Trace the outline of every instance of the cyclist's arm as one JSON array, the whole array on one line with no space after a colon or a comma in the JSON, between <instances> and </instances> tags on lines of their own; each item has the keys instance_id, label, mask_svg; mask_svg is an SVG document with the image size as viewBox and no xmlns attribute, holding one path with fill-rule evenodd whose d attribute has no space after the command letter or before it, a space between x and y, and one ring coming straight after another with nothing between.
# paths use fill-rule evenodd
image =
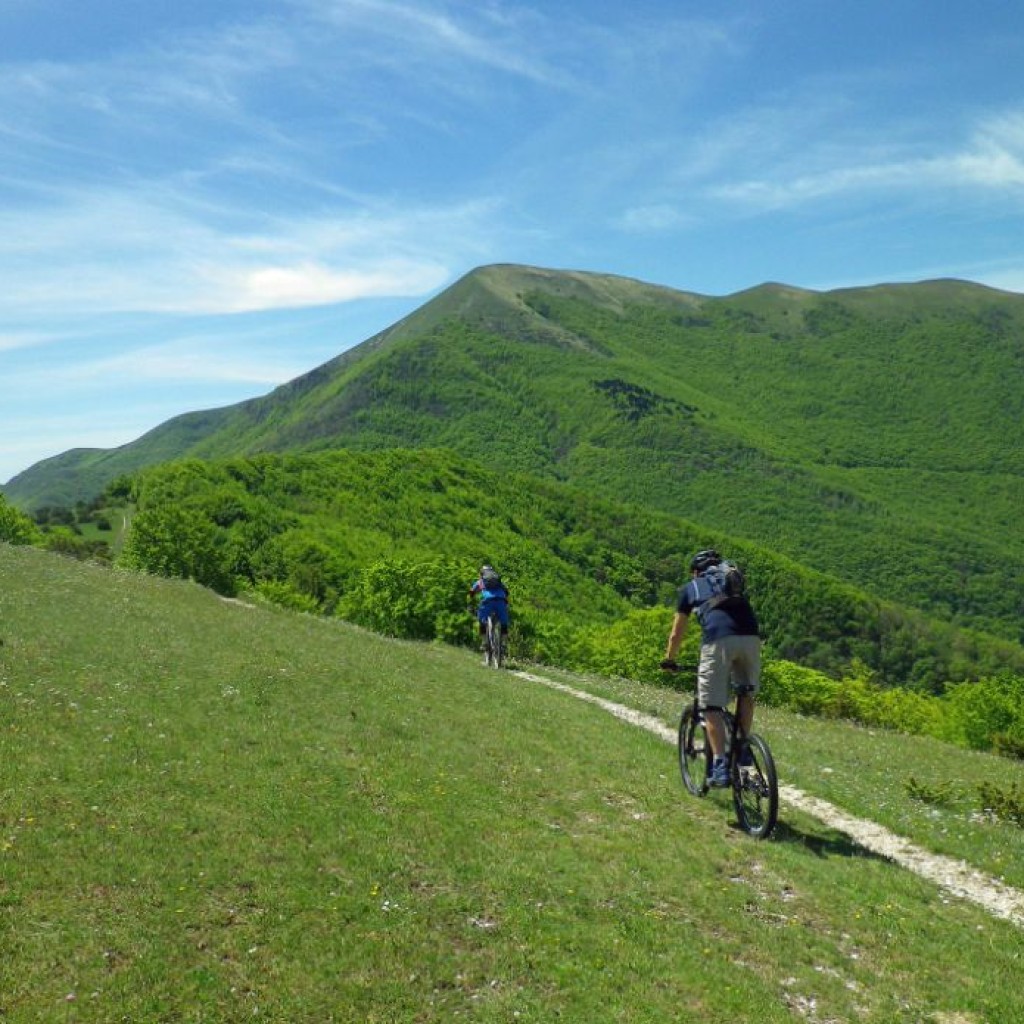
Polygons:
<instances>
[{"instance_id":1,"label":"cyclist's arm","mask_svg":"<svg viewBox=\"0 0 1024 1024\"><path fill-rule=\"evenodd\" d=\"M689 615L682 612L676 612L666 647L665 661L674 661L687 631Z\"/></svg>"}]
</instances>

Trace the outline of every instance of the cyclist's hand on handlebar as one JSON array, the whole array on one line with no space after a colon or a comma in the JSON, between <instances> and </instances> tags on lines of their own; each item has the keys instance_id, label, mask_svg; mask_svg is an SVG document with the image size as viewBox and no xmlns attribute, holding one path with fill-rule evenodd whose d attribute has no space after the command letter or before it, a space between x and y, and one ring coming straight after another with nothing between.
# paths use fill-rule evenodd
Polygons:
<instances>
[{"instance_id":1,"label":"cyclist's hand on handlebar","mask_svg":"<svg viewBox=\"0 0 1024 1024\"><path fill-rule=\"evenodd\" d=\"M659 666L662 670L670 672L679 672L679 664L673 659L665 659L661 661Z\"/></svg>"}]
</instances>

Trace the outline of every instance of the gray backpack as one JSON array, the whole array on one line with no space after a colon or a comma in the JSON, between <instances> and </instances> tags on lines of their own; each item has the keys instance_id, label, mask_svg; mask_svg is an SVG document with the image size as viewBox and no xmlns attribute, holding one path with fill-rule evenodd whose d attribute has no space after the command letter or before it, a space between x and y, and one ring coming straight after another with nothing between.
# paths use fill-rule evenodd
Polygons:
<instances>
[{"instance_id":1,"label":"gray backpack","mask_svg":"<svg viewBox=\"0 0 1024 1024\"><path fill-rule=\"evenodd\" d=\"M734 562L724 560L715 565L710 567L703 572L700 578L706 581L711 591L711 596L703 605L704 610L711 610L738 598L744 598L746 591L746 583L744 573Z\"/></svg>"}]
</instances>

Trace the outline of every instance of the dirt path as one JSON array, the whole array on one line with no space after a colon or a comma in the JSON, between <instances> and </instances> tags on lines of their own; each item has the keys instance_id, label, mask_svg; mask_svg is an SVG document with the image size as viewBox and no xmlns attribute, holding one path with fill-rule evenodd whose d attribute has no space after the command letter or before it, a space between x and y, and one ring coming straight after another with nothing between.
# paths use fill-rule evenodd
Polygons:
<instances>
[{"instance_id":1,"label":"dirt path","mask_svg":"<svg viewBox=\"0 0 1024 1024\"><path fill-rule=\"evenodd\" d=\"M843 832L865 849L894 861L956 896L971 901L993 915L1024 928L1024 893L976 870L965 862L929 852L875 823L852 816L831 804L790 786L780 786L780 801L809 814L828 826ZM550 679L527 672L514 672L517 676L550 687L597 706L628 723L644 729L674 745L677 741L676 731L653 717Z\"/></svg>"}]
</instances>

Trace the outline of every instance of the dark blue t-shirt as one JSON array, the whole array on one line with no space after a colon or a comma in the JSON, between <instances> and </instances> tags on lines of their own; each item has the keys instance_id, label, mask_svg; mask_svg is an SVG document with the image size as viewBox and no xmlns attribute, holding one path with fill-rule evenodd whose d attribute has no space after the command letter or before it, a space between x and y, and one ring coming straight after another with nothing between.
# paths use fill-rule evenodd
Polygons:
<instances>
[{"instance_id":1,"label":"dark blue t-shirt","mask_svg":"<svg viewBox=\"0 0 1024 1024\"><path fill-rule=\"evenodd\" d=\"M754 611L746 597L732 597L712 609L702 607L715 595L712 588L703 577L698 576L679 590L677 611L687 615L696 614L701 625L703 642L709 642L731 635L759 635L759 625Z\"/></svg>"}]
</instances>

